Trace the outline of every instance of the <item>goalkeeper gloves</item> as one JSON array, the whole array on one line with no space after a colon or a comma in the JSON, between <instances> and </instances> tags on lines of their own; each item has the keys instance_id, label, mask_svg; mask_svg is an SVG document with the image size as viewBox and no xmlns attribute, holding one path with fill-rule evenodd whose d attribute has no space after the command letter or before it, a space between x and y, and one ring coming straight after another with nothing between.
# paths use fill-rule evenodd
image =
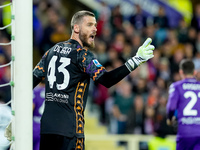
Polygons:
<instances>
[{"instance_id":1,"label":"goalkeeper gloves","mask_svg":"<svg viewBox=\"0 0 200 150\"><path fill-rule=\"evenodd\" d=\"M4 134L4 135L7 139L7 140L11 141L12 139L11 140L12 135L11 126L12 126L12 122L10 122L6 128Z\"/></svg>"},{"instance_id":2,"label":"goalkeeper gloves","mask_svg":"<svg viewBox=\"0 0 200 150\"><path fill-rule=\"evenodd\" d=\"M152 45L149 44L153 41L152 40L151 38L147 38L147 40L142 44L144 45L140 46L135 56L129 59L125 64L127 68L128 68L130 72L137 68L140 65L150 59L154 57L153 52L153 50L156 48Z\"/></svg>"}]
</instances>

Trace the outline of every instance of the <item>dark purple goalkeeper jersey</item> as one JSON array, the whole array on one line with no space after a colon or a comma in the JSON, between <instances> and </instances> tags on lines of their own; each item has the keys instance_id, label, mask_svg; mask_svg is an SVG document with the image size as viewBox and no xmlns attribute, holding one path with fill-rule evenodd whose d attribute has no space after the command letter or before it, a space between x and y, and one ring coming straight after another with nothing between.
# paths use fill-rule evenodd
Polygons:
<instances>
[{"instance_id":1,"label":"dark purple goalkeeper jersey","mask_svg":"<svg viewBox=\"0 0 200 150\"><path fill-rule=\"evenodd\" d=\"M176 110L178 111L178 117L177 115L178 121L178 129L177 138L190 137L200 137L200 82L193 78L188 78L174 83L170 86L169 91L169 96L167 106L167 110L168 114Z\"/></svg>"},{"instance_id":2,"label":"dark purple goalkeeper jersey","mask_svg":"<svg viewBox=\"0 0 200 150\"><path fill-rule=\"evenodd\" d=\"M70 40L63 42L58 43L53 47L46 53L38 64L33 71L33 75L39 78L45 78L45 107L44 112L42 116L41 123L41 134L56 134L71 137L75 136L79 138L84 137L84 112L86 104L90 79L90 78L94 81L98 80L102 76L106 70L96 59L91 51L82 47L76 40L70 39Z\"/></svg>"}]
</instances>

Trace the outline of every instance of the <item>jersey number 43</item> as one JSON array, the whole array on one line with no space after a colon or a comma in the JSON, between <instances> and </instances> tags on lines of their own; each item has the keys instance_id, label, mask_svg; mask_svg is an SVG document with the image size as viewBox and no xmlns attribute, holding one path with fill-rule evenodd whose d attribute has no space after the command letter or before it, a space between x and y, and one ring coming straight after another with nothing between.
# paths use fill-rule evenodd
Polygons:
<instances>
[{"instance_id":1,"label":"jersey number 43","mask_svg":"<svg viewBox=\"0 0 200 150\"><path fill-rule=\"evenodd\" d=\"M49 63L48 70L47 78L48 78L50 88L53 88L54 82L56 82L56 77L55 73L57 68L59 73L60 72L63 73L64 77L63 82L60 84L56 83L56 86L58 90L62 90L66 88L68 86L70 78L69 72L68 71L65 67L69 65L71 60L70 58L62 57L58 60L61 64L61 65L57 67L56 64L56 62L58 58L58 56L53 56L50 61Z\"/></svg>"}]
</instances>

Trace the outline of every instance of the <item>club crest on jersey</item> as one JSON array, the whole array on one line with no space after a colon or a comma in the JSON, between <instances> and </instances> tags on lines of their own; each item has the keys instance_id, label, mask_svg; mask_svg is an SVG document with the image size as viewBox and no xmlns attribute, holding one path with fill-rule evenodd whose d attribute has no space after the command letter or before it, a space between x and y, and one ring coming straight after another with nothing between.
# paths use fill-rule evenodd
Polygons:
<instances>
[{"instance_id":1,"label":"club crest on jersey","mask_svg":"<svg viewBox=\"0 0 200 150\"><path fill-rule=\"evenodd\" d=\"M94 64L98 67L99 67L103 66L97 61L99 60L95 59L93 60Z\"/></svg>"}]
</instances>

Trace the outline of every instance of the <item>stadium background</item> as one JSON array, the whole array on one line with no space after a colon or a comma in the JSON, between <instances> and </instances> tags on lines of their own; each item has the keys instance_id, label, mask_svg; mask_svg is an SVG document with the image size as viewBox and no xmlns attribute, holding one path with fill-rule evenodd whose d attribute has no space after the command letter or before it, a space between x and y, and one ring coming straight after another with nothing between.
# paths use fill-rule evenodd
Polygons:
<instances>
[{"instance_id":1,"label":"stadium background","mask_svg":"<svg viewBox=\"0 0 200 150\"><path fill-rule=\"evenodd\" d=\"M34 67L46 50L59 41L67 40L70 36L70 21L71 17L76 11L84 9L93 11L97 15L98 29L96 39L96 48L95 53L99 61L109 70L117 67L124 63L127 58L134 56L138 48L147 37L151 37L156 48L154 53L155 57L130 74L126 79L110 89L106 89L100 85L91 84L87 108L85 115L86 119L85 129L86 137L86 149L121 149L130 148L134 141L139 145L140 149L147 149L147 143L142 141L147 141L156 134L176 135L176 127L171 128L165 125L166 116L165 107L167 100L167 93L170 83L181 79L178 74L178 65L181 59L186 58L193 59L197 70L200 70L200 25L195 20L197 16L200 16L200 9L197 0L190 1L188 0L164 0L145 0L141 1L137 0L83 0L77 1L55 0L33 0L33 34L34 36L33 65ZM10 60L11 46L0 46L0 65L8 63ZM10 23L10 7L0 9L0 27L4 26ZM10 67L0 68L0 84L10 82ZM10 28L0 31L0 43L6 43L10 41ZM0 88L1 101L8 102L10 99L10 87ZM118 135L118 127L120 127L120 133L125 136L111 136ZM121 108L120 101L130 105L125 105ZM0 4L5 4L10 1L2 0ZM122 140L129 141L128 145ZM122 122L127 122L126 127ZM170 137L174 141L174 136ZM196 77L200 78L199 73ZM141 139L140 143L137 142Z\"/></svg>"}]
</instances>

